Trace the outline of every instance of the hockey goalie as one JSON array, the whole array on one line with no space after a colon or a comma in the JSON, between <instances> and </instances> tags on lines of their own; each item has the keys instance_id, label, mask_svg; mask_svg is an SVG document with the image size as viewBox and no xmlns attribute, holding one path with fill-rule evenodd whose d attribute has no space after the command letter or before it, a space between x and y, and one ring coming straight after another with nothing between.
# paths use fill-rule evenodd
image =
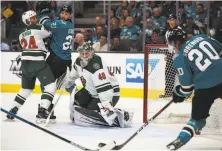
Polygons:
<instances>
[{"instance_id":1,"label":"hockey goalie","mask_svg":"<svg viewBox=\"0 0 222 151\"><path fill-rule=\"evenodd\" d=\"M87 126L99 126L124 127L130 127L132 122L133 113L129 112L119 109L114 108L117 103L119 99L119 86L118 82L113 74L109 72L107 67L101 57L95 54L90 44L86 42L84 44L78 47L79 56L74 63L71 71L67 74L64 86L66 90L70 92L70 118L72 122L78 125ZM81 79L82 88L76 88L76 83L77 79Z\"/></svg>"}]
</instances>

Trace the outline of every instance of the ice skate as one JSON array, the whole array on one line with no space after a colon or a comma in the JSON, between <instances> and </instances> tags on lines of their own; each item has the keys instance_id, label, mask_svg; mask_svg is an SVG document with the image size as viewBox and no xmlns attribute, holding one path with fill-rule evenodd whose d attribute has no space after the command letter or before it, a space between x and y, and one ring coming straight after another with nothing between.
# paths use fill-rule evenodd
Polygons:
<instances>
[{"instance_id":1,"label":"ice skate","mask_svg":"<svg viewBox=\"0 0 222 151\"><path fill-rule=\"evenodd\" d=\"M17 114L18 110L18 108L16 107L13 108L9 111L14 114ZM7 117L7 119L13 120L14 118L14 117L8 114L6 117Z\"/></svg>"}]
</instances>

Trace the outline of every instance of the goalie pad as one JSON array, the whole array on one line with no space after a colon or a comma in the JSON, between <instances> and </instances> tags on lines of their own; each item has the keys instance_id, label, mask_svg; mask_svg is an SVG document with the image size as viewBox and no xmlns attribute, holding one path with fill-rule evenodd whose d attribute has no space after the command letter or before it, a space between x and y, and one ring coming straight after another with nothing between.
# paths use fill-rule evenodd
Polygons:
<instances>
[{"instance_id":1,"label":"goalie pad","mask_svg":"<svg viewBox=\"0 0 222 151\"><path fill-rule=\"evenodd\" d=\"M129 112L118 109L115 109L115 112L117 115L112 125L109 124L99 112L92 110L85 109L80 107L81 106L75 106L75 104L70 114L70 119L74 124L82 126L95 126L100 127L98 126L119 127L123 128L126 127L130 127L132 123L133 113L129 113Z\"/></svg>"}]
</instances>

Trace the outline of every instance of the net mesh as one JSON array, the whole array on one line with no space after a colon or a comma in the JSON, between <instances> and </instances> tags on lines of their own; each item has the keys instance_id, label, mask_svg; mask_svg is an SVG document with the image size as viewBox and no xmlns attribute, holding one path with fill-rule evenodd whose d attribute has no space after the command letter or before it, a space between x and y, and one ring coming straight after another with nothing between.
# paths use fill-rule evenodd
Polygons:
<instances>
[{"instance_id":1,"label":"net mesh","mask_svg":"<svg viewBox=\"0 0 222 151\"><path fill-rule=\"evenodd\" d=\"M174 87L179 84L179 81L174 68L173 67L173 54L168 51L167 45L153 46L155 45L147 45L148 48L149 46L149 54L164 54L166 57L165 78L165 89L163 94L159 96L158 100L154 101L149 101L149 102L148 119L154 115L157 112L167 103L172 99L172 92ZM163 124L176 124L174 123L185 124L191 117L191 105L192 95L191 97L187 99L184 103L179 103L170 105L164 112L159 115L157 119L153 121L154 123ZM202 131L201 134L209 135L218 136L221 141L222 137L222 100L218 98L213 104L209 112L210 116L207 119L207 123L205 127Z\"/></svg>"}]
</instances>

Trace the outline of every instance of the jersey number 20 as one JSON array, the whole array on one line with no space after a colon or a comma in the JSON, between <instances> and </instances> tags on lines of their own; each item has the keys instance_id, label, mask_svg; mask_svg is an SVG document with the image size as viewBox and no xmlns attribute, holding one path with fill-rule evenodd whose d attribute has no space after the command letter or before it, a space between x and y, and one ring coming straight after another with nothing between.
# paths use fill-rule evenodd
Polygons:
<instances>
[{"instance_id":1,"label":"jersey number 20","mask_svg":"<svg viewBox=\"0 0 222 151\"><path fill-rule=\"evenodd\" d=\"M212 62L210 61L214 60L218 60L220 58L218 54L210 43L206 41L203 41L199 43L199 47L202 51L201 51L198 49L192 49L188 54L188 58L191 62L192 61L195 59L195 63L197 67L198 67L200 71L204 71L210 66ZM203 55L203 51L207 56L209 56L210 59L206 58L204 60ZM194 56L195 55L198 57L194 58ZM206 47L207 45L208 47L208 48Z\"/></svg>"}]
</instances>

